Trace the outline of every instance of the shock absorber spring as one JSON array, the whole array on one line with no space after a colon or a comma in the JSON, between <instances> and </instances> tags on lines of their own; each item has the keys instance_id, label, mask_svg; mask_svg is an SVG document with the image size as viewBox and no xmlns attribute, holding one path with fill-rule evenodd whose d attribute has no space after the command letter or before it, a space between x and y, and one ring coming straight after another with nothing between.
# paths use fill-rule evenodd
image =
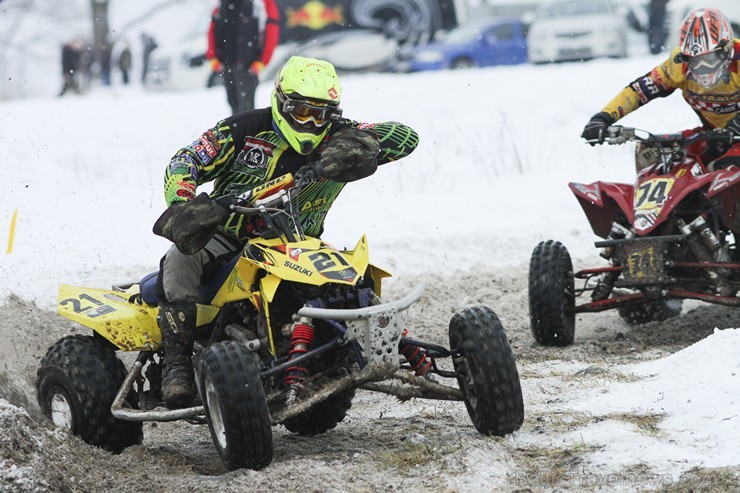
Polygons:
<instances>
[{"instance_id":1,"label":"shock absorber spring","mask_svg":"<svg viewBox=\"0 0 740 493\"><path fill-rule=\"evenodd\" d=\"M405 358L414 372L416 376L422 376L426 374L431 367L432 363L428 358L426 353L419 347L401 342L399 345L399 351ZM410 333L406 327L401 335L405 337Z\"/></svg>"},{"instance_id":2,"label":"shock absorber spring","mask_svg":"<svg viewBox=\"0 0 740 493\"><path fill-rule=\"evenodd\" d=\"M294 359L308 352L314 338L314 327L303 318L294 324L291 340L289 355L290 360ZM286 371L284 381L285 385L293 386L304 382L308 369L302 366L291 366Z\"/></svg>"},{"instance_id":3,"label":"shock absorber spring","mask_svg":"<svg viewBox=\"0 0 740 493\"><path fill-rule=\"evenodd\" d=\"M680 219L677 221L680 231L686 235L686 243L692 253L699 262L714 262L720 260L713 255L711 248L715 247L719 251L720 245L717 239L706 224L703 218L700 216L689 224ZM727 275L727 269L708 269L703 273L706 277L713 285L717 293L723 296L734 296L736 290L731 284Z\"/></svg>"}]
</instances>

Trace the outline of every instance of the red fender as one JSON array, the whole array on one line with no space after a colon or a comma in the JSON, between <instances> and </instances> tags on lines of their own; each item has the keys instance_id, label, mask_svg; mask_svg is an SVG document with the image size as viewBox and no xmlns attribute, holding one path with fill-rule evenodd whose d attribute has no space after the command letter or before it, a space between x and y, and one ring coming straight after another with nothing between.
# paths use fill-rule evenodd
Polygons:
<instances>
[{"instance_id":1,"label":"red fender","mask_svg":"<svg viewBox=\"0 0 740 493\"><path fill-rule=\"evenodd\" d=\"M707 191L707 196L721 212L721 220L724 226L735 231L740 231L740 169L733 166L724 170L714 173L714 178Z\"/></svg>"},{"instance_id":2,"label":"red fender","mask_svg":"<svg viewBox=\"0 0 740 493\"><path fill-rule=\"evenodd\" d=\"M612 224L620 212L625 215L631 224L633 220L633 203L634 189L633 185L617 183L599 182L585 184L570 182L569 186L576 196L584 211L595 234L600 237L605 238L610 234Z\"/></svg>"}]
</instances>

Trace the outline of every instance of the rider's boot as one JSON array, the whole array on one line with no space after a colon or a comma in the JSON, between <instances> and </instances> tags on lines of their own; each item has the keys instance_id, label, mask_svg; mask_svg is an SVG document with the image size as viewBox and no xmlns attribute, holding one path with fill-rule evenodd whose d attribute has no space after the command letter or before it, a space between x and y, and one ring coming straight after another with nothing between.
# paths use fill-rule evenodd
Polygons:
<instances>
[{"instance_id":1,"label":"rider's boot","mask_svg":"<svg viewBox=\"0 0 740 493\"><path fill-rule=\"evenodd\" d=\"M168 407L173 408L184 407L192 403L194 396L194 381L191 357L193 332L195 328L197 315L197 308L194 303L186 302L174 302L160 305L158 324L162 334L164 355L164 363L162 383L162 397Z\"/></svg>"}]
</instances>

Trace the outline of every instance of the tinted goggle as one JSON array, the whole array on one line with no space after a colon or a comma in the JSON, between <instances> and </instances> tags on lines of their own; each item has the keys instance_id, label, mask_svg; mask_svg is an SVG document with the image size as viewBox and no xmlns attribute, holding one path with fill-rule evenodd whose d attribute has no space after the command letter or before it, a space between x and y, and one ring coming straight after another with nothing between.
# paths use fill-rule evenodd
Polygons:
<instances>
[{"instance_id":1,"label":"tinted goggle","mask_svg":"<svg viewBox=\"0 0 740 493\"><path fill-rule=\"evenodd\" d=\"M724 49L720 49L701 55L686 57L689 70L695 74L700 75L709 75L714 73L721 68L725 62L729 59L729 53Z\"/></svg>"},{"instance_id":2,"label":"tinted goggle","mask_svg":"<svg viewBox=\"0 0 740 493\"><path fill-rule=\"evenodd\" d=\"M282 103L282 110L284 114L289 114L294 120L300 124L307 124L312 121L316 126L323 126L331 119L339 118L342 114L342 109L335 105L327 103L322 103L284 97Z\"/></svg>"}]
</instances>

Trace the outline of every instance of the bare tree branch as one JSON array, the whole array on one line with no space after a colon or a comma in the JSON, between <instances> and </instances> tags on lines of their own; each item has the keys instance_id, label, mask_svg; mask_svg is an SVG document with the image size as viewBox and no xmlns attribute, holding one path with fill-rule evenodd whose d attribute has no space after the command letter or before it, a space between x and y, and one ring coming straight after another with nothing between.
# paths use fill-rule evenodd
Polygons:
<instances>
[{"instance_id":1,"label":"bare tree branch","mask_svg":"<svg viewBox=\"0 0 740 493\"><path fill-rule=\"evenodd\" d=\"M148 10L137 17L133 19L123 26L111 40L111 44L114 44L126 35L129 30L133 28L141 22L161 10L174 4L182 2L184 0L166 0L154 5Z\"/></svg>"}]
</instances>

